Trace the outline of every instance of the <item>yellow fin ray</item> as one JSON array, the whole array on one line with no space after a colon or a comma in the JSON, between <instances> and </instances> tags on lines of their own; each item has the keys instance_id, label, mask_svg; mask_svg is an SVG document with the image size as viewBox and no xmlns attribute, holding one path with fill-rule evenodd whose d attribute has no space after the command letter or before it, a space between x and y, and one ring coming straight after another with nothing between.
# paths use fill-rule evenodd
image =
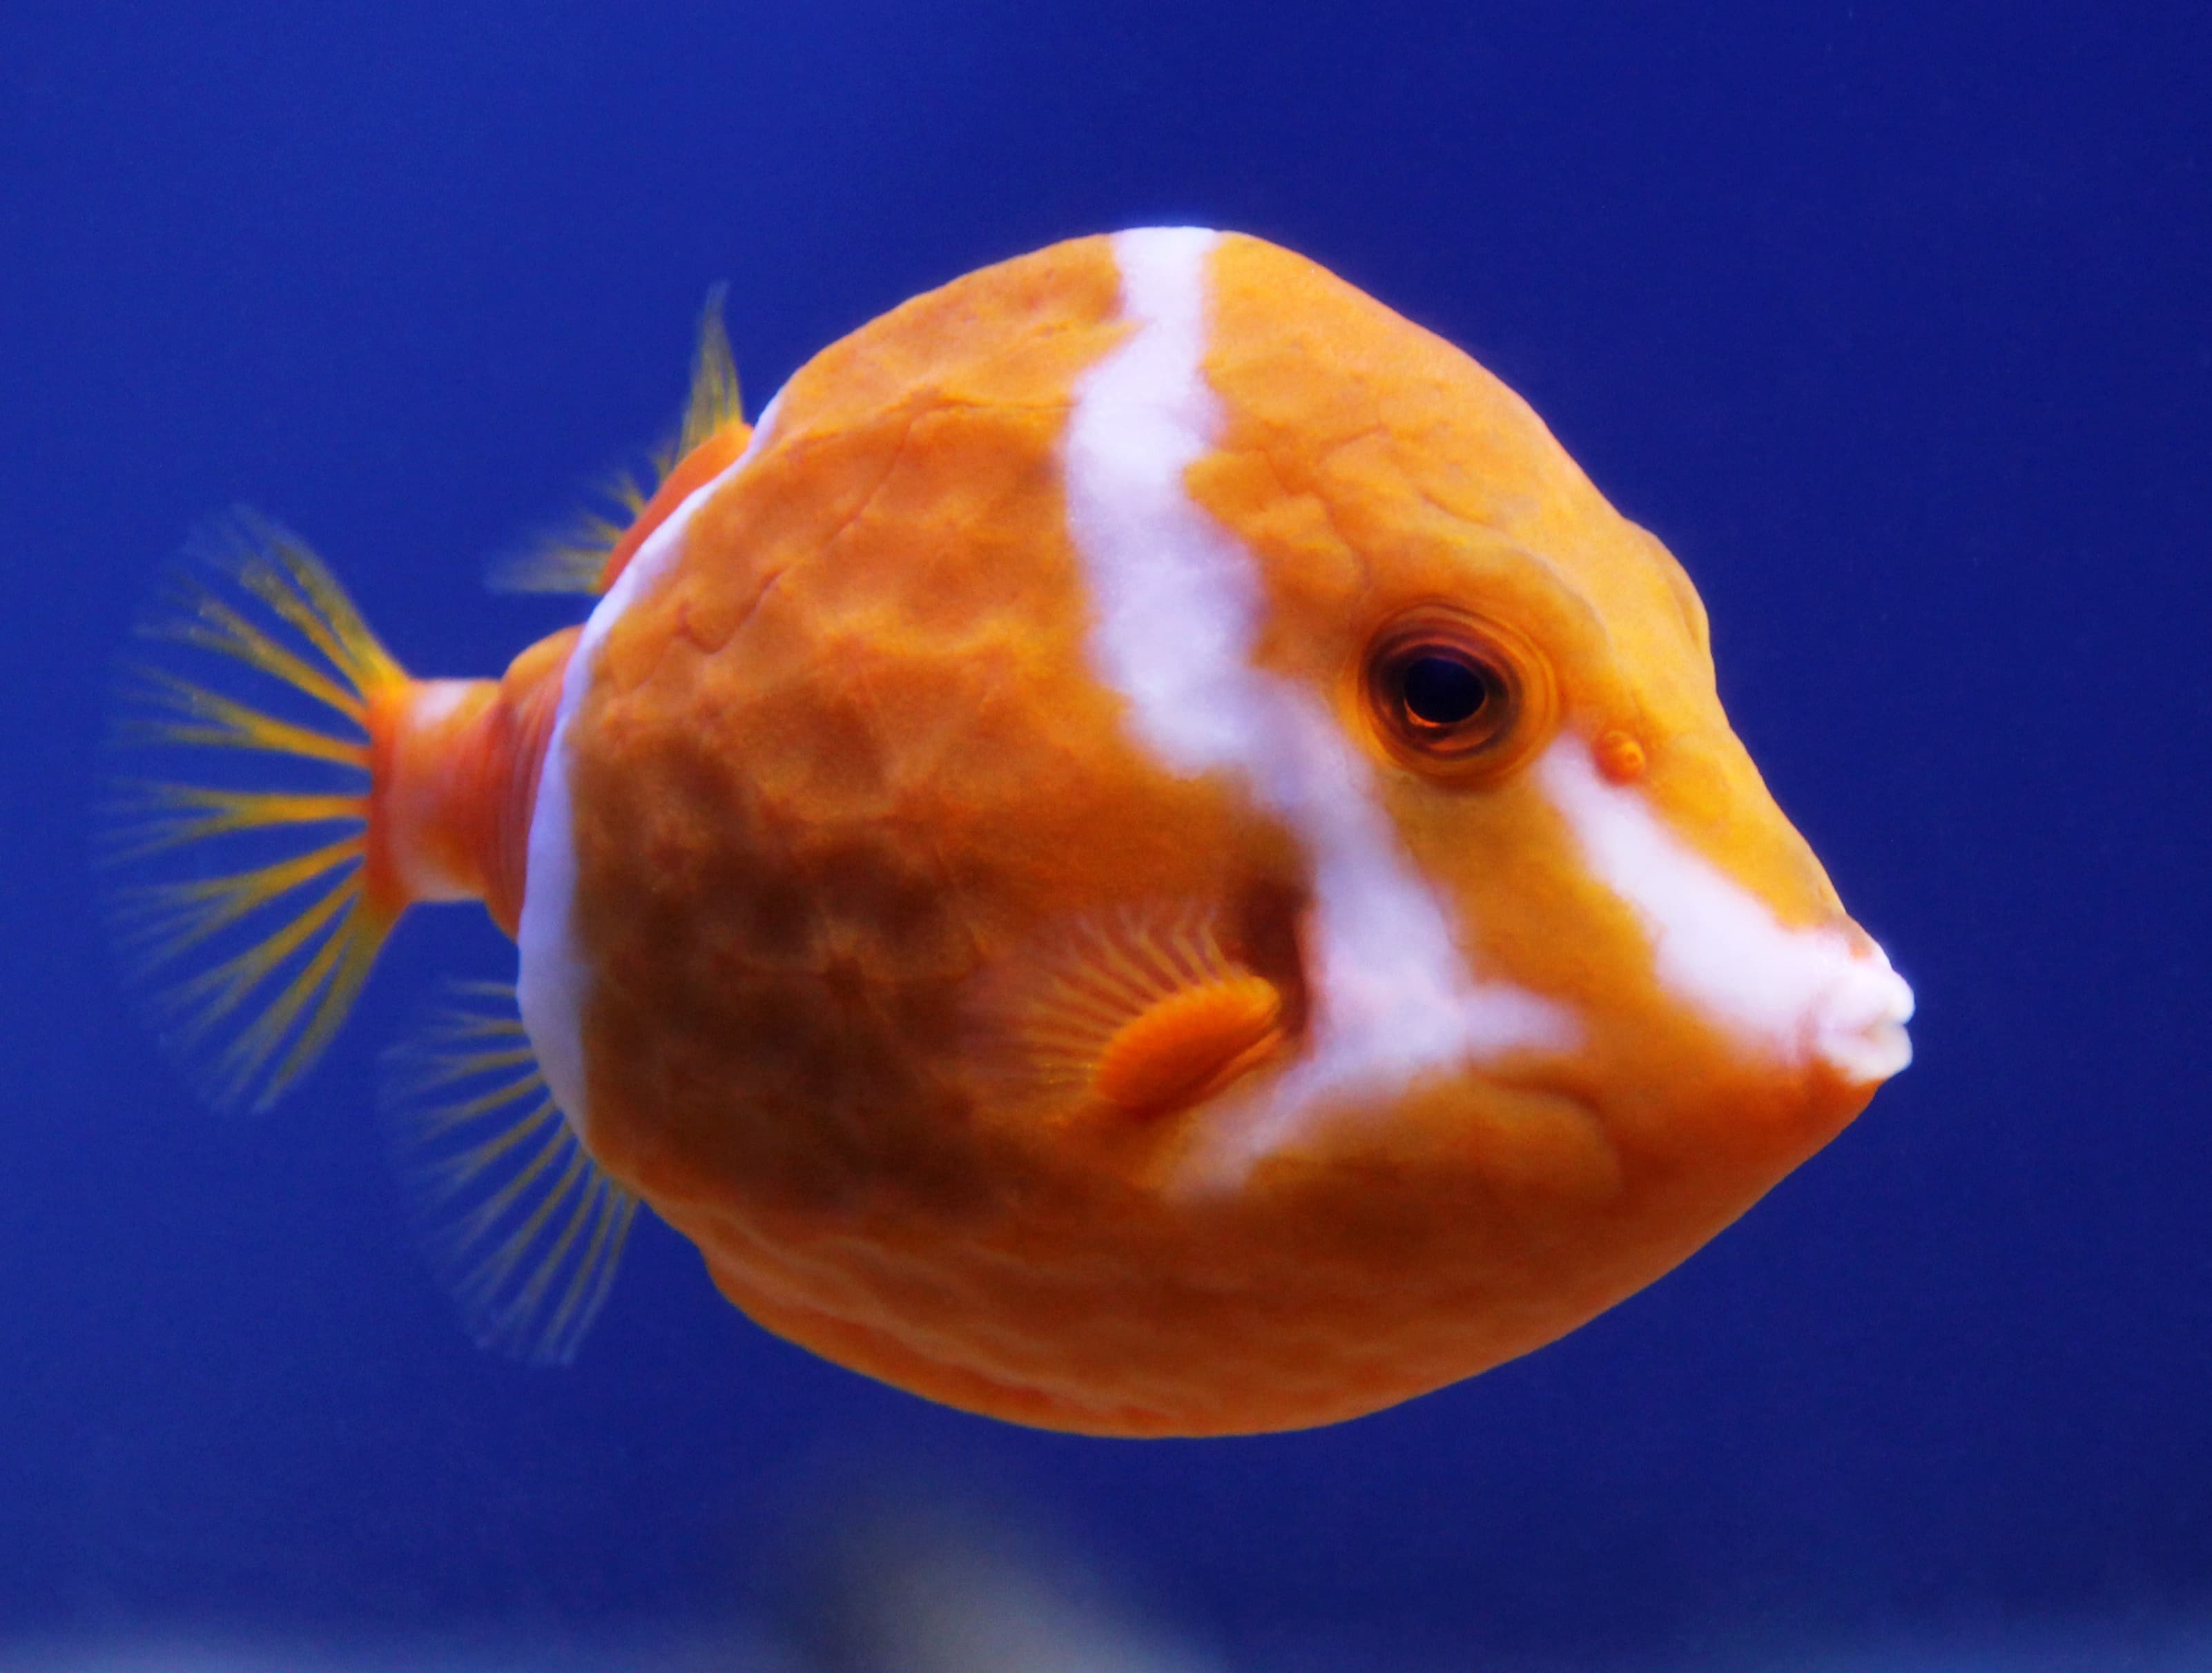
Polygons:
<instances>
[{"instance_id":1,"label":"yellow fin ray","mask_svg":"<svg viewBox=\"0 0 2212 1673\"><path fill-rule=\"evenodd\" d=\"M96 851L110 875L105 897L112 934L166 1045L212 1104L265 1108L319 1058L348 1015L399 907L380 895L369 871L370 716L379 694L406 679L336 579L305 545L274 524L245 512L192 548L138 629L149 650L120 670L112 740L133 769L114 778L101 817Z\"/></svg>"},{"instance_id":2,"label":"yellow fin ray","mask_svg":"<svg viewBox=\"0 0 2212 1673\"><path fill-rule=\"evenodd\" d=\"M514 593L597 595L601 590L601 578L614 549L646 505L650 494L630 472L616 473L600 485L596 493L610 509L585 508L568 523L525 549L497 557L487 567L486 583L493 591Z\"/></svg>"},{"instance_id":3,"label":"yellow fin ray","mask_svg":"<svg viewBox=\"0 0 2212 1673\"><path fill-rule=\"evenodd\" d=\"M665 460L663 475L680 459L718 431L743 419L741 391L723 315L727 285L717 285L711 290L701 316L686 409L673 454Z\"/></svg>"},{"instance_id":4,"label":"yellow fin ray","mask_svg":"<svg viewBox=\"0 0 2212 1673\"><path fill-rule=\"evenodd\" d=\"M478 1344L533 1363L569 1362L606 1299L636 1212L637 1201L590 1157L545 1085L518 1014L513 988L495 984L450 984L447 1000L409 1040L387 1054L385 1100L421 1245Z\"/></svg>"},{"instance_id":5,"label":"yellow fin ray","mask_svg":"<svg viewBox=\"0 0 2212 1673\"><path fill-rule=\"evenodd\" d=\"M360 819L360 797L348 795L251 791L161 783L123 781L117 785L111 806L136 822L113 839L121 846L109 856L118 862L214 835L280 826L334 823Z\"/></svg>"},{"instance_id":6,"label":"yellow fin ray","mask_svg":"<svg viewBox=\"0 0 2212 1673\"><path fill-rule=\"evenodd\" d=\"M286 1086L322 1054L351 1009L389 929L389 920L378 921L361 900L353 900L332 932L321 937L314 953L222 1054L222 1064L232 1077L233 1096L242 1097L254 1082L265 1081L267 1089L255 1100L254 1108L266 1108ZM272 1068L266 1067L289 1039L289 1047Z\"/></svg>"},{"instance_id":7,"label":"yellow fin ray","mask_svg":"<svg viewBox=\"0 0 2212 1673\"><path fill-rule=\"evenodd\" d=\"M131 670L133 686L125 689L123 700L131 711L118 717L118 741L127 744L211 747L258 751L368 770L370 757L366 735L358 742L278 718L159 669L143 668Z\"/></svg>"},{"instance_id":8,"label":"yellow fin ray","mask_svg":"<svg viewBox=\"0 0 2212 1673\"><path fill-rule=\"evenodd\" d=\"M405 680L406 673L380 642L335 576L309 549L276 524L247 512L241 516L241 527L257 544L234 571L239 584L301 636L343 677L356 696L364 697L381 686Z\"/></svg>"},{"instance_id":9,"label":"yellow fin ray","mask_svg":"<svg viewBox=\"0 0 2212 1673\"><path fill-rule=\"evenodd\" d=\"M311 904L238 953L172 983L155 1001L164 1011L184 1017L191 1027L205 1027L227 1013L290 957L313 943L318 951L330 922L350 908L358 895L358 885L348 877L335 882ZM150 961L164 961L179 955L179 937L192 935L200 926L192 923L146 955Z\"/></svg>"},{"instance_id":10,"label":"yellow fin ray","mask_svg":"<svg viewBox=\"0 0 2212 1673\"><path fill-rule=\"evenodd\" d=\"M646 480L628 470L617 472L599 487L595 496L599 502L525 549L495 559L486 569L486 584L495 591L596 596L605 590L609 561L659 488L685 458L718 432L742 421L741 391L722 311L726 286L712 289L702 314L686 406L675 440L653 451Z\"/></svg>"},{"instance_id":11,"label":"yellow fin ray","mask_svg":"<svg viewBox=\"0 0 2212 1673\"><path fill-rule=\"evenodd\" d=\"M213 877L116 889L111 897L111 913L119 938L144 969L167 963L202 941L335 870L357 862L362 852L362 839L356 835L249 870ZM267 938L285 937L289 929L282 925Z\"/></svg>"}]
</instances>

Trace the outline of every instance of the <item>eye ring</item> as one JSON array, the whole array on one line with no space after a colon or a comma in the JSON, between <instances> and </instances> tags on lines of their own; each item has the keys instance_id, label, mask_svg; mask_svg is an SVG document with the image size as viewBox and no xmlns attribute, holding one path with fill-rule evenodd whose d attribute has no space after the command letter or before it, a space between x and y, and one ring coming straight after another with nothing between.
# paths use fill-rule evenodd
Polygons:
<instances>
[{"instance_id":1,"label":"eye ring","mask_svg":"<svg viewBox=\"0 0 2212 1673\"><path fill-rule=\"evenodd\" d=\"M1553 704L1548 666L1520 634L1458 610L1433 606L1407 612L1386 626L1370 643L1361 664L1361 704L1376 740L1395 760L1430 777L1492 782L1523 761L1550 726Z\"/></svg>"}]
</instances>

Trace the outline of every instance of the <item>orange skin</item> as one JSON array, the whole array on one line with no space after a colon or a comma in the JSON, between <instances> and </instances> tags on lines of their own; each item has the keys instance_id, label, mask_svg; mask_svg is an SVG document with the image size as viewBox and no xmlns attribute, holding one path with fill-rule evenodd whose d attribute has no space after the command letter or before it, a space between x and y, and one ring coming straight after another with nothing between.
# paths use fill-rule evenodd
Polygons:
<instances>
[{"instance_id":1,"label":"orange skin","mask_svg":"<svg viewBox=\"0 0 2212 1673\"><path fill-rule=\"evenodd\" d=\"M1296 256L1233 236L1214 252L1206 379L1230 414L1220 446L1188 473L1190 495L1255 555L1264 581L1261 664L1325 696L1364 750L1405 852L1453 905L1471 965L1575 1009L1585 1038L1571 1055L1522 1053L1325 1109L1225 1186L1200 1167L1222 1111L1296 1062L1311 1009L1300 943L1311 883L1297 840L1229 775L1177 776L1146 753L1088 658L1092 605L1067 530L1059 452L1078 381L1127 337L1111 246L1086 239L981 271L899 308L822 354L791 381L764 446L693 509L681 556L632 603L601 645L568 734L588 1097L581 1135L595 1158L698 1245L721 1291L760 1323L838 1361L934 1399L1021 1422L1111 1435L1204 1434L1297 1428L1358 1415L1470 1375L1553 1339L1672 1268L1850 1119L1873 1088L1751 1061L1662 988L1633 912L1585 871L1562 816L1519 770L1443 783L1395 758L1363 708L1360 657L1376 629L1410 606L1474 599L1540 662L1547 704L1515 767L1561 730L1581 735L1612 780L1634 784L1680 838L1793 925L1843 922L1826 877L1768 797L1717 705L1701 607L1669 555L1608 506L1523 404L1468 358ZM1121 918L1143 926L1199 913L1247 986L1146 1018L1164 1067L1149 1082L1127 1034L1111 1083L1196 1088L1164 1108L1127 1108L1087 1084L1024 1070L1023 1003L1051 978L1070 931ZM537 650L420 758L473 762L408 840L513 929L520 840L562 646ZM684 496L665 489L618 561ZM686 461L684 493L720 470Z\"/></svg>"},{"instance_id":2,"label":"orange skin","mask_svg":"<svg viewBox=\"0 0 2212 1673\"><path fill-rule=\"evenodd\" d=\"M524 894L529 818L567 665L580 629L571 627L550 634L515 658L501 680L398 681L372 694L368 719L373 786L365 866L367 892L393 917L409 904L480 899L499 929L514 936Z\"/></svg>"}]
</instances>

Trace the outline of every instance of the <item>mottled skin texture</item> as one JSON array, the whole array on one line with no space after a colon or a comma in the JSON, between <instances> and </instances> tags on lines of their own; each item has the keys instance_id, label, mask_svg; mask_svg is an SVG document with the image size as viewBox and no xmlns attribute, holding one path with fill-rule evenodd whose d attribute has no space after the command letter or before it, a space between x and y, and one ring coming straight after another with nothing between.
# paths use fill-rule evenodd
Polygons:
<instances>
[{"instance_id":1,"label":"mottled skin texture","mask_svg":"<svg viewBox=\"0 0 2212 1673\"><path fill-rule=\"evenodd\" d=\"M1696 597L1665 550L1610 509L1522 403L1465 356L1295 256L1233 237L1214 254L1209 380L1229 415L1221 449L1189 474L1191 495L1259 556L1268 606L1260 659L1326 695L1366 749L1403 847L1457 906L1471 966L1576 1007L1588 1037L1577 1052L1427 1077L1383 1101L1322 1111L1231 1186L1191 1183L1224 1102L1132 1121L1024 1074L1006 1043L1009 993L1073 923L1205 910L1230 955L1283 991L1294 1052L1307 1003L1297 934L1310 885L1297 844L1227 775L1178 779L1139 749L1085 652L1091 605L1066 524L1059 448L1078 379L1124 340L1111 246L1085 239L975 274L875 321L798 374L753 460L694 512L683 557L612 628L570 729L579 937L594 977L585 1015L591 1149L700 1246L722 1291L761 1323L832 1358L936 1399L1021 1421L1113 1434L1204 1434L1298 1427L1353 1416L1468 1375L1557 1337L1679 1262L1855 1113L1869 1088L1748 1065L1660 988L1629 909L1584 875L1562 819L1521 773L1442 784L1397 763L1371 737L1358 673L1370 639L1401 609L1440 600L1510 626L1547 665L1554 727L1641 745L1644 788L1678 832L1794 924L1837 916L1826 879L1769 800L1719 711Z\"/></svg>"}]
</instances>

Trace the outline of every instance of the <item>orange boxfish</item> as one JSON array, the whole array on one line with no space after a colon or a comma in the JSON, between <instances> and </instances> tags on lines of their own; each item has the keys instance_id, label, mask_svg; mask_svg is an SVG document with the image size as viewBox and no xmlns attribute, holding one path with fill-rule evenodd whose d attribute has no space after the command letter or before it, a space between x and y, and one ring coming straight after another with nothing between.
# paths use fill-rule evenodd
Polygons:
<instances>
[{"instance_id":1,"label":"orange boxfish","mask_svg":"<svg viewBox=\"0 0 2212 1673\"><path fill-rule=\"evenodd\" d=\"M1603 499L1526 404L1465 355L1304 258L1249 237L1170 227L1078 239L980 270L899 306L817 355L748 426L711 307L680 441L623 512L521 564L511 584L597 594L587 620L526 649L496 680L413 679L377 641L328 569L274 524L242 519L147 621L153 655L127 676L125 742L169 761L123 782L112 827L115 921L165 1035L216 1103L265 1106L324 1052L397 920L416 903L478 900L519 951L514 985L476 985L389 1059L389 1094L427 1243L478 1339L532 1359L567 1359L602 1304L640 1202L692 1240L726 1297L766 1328L906 1391L1018 1422L1107 1435L1224 1434L1331 1423L1450 1384L1553 1340L1673 1268L1841 1129L1907 1060L1911 995L1770 797L1718 703L1705 609L1677 561Z\"/></svg>"}]
</instances>

